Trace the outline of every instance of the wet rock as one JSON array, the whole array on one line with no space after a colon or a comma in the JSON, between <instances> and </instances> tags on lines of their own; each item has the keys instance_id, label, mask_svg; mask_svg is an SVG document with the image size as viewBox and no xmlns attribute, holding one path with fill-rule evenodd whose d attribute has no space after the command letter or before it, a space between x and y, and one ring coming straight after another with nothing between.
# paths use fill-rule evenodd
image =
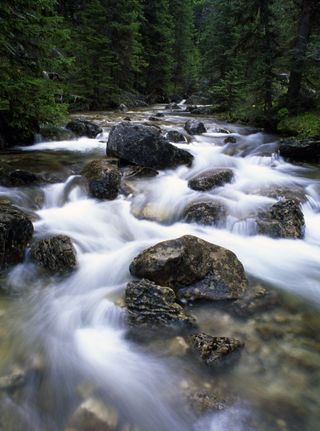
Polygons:
<instances>
[{"instance_id":1,"label":"wet rock","mask_svg":"<svg viewBox=\"0 0 320 431\"><path fill-rule=\"evenodd\" d=\"M120 186L121 178L121 174L117 164L113 163L108 159L102 159L98 160L95 160L91 162L84 168L83 173L84 177L88 180L89 192L91 196L100 199L114 200L118 195Z\"/></svg>"},{"instance_id":2,"label":"wet rock","mask_svg":"<svg viewBox=\"0 0 320 431\"><path fill-rule=\"evenodd\" d=\"M166 137L169 141L176 143L182 142L186 142L186 138L185 137L181 132L175 130L171 130L167 132Z\"/></svg>"},{"instance_id":3,"label":"wet rock","mask_svg":"<svg viewBox=\"0 0 320 431\"><path fill-rule=\"evenodd\" d=\"M95 138L98 134L102 133L102 128L95 124L95 123L85 120L79 119L76 119L72 120L67 124L66 128L70 130L77 136L82 137L80 136L85 136L91 138Z\"/></svg>"},{"instance_id":4,"label":"wet rock","mask_svg":"<svg viewBox=\"0 0 320 431\"><path fill-rule=\"evenodd\" d=\"M112 127L107 144L107 154L111 156L115 156L130 162L141 166L159 169L173 168L182 165L191 165L193 158L191 154L170 144L168 140L161 136L161 129L150 126L142 125L135 125L124 122Z\"/></svg>"},{"instance_id":5,"label":"wet rock","mask_svg":"<svg viewBox=\"0 0 320 431\"><path fill-rule=\"evenodd\" d=\"M40 176L31 172L24 170L12 168L10 165L2 163L0 166L0 185L7 187L11 187L26 186L33 185L44 180Z\"/></svg>"},{"instance_id":6,"label":"wet rock","mask_svg":"<svg viewBox=\"0 0 320 431\"><path fill-rule=\"evenodd\" d=\"M155 117L157 117L161 118L165 117L165 114L161 112L157 112L155 115Z\"/></svg>"},{"instance_id":7,"label":"wet rock","mask_svg":"<svg viewBox=\"0 0 320 431\"><path fill-rule=\"evenodd\" d=\"M45 141L59 141L70 140L75 139L75 133L74 133L66 128L57 126L49 125L45 125L47 126L42 126L40 129L40 134L44 142Z\"/></svg>"},{"instance_id":8,"label":"wet rock","mask_svg":"<svg viewBox=\"0 0 320 431\"><path fill-rule=\"evenodd\" d=\"M64 235L57 235L45 239L39 240L33 243L30 251L32 260L39 266L51 273L57 273L59 274L68 273L75 269L77 265L76 252L69 237Z\"/></svg>"},{"instance_id":9,"label":"wet rock","mask_svg":"<svg viewBox=\"0 0 320 431\"><path fill-rule=\"evenodd\" d=\"M7 268L9 266L22 262L25 250L31 240L33 233L33 225L29 218L25 213L11 205L0 204L0 270Z\"/></svg>"},{"instance_id":10,"label":"wet rock","mask_svg":"<svg viewBox=\"0 0 320 431\"><path fill-rule=\"evenodd\" d=\"M127 179L139 178L150 177L154 177L158 175L159 174L157 170L151 168L133 165L127 167L122 170L123 177Z\"/></svg>"},{"instance_id":11,"label":"wet rock","mask_svg":"<svg viewBox=\"0 0 320 431\"><path fill-rule=\"evenodd\" d=\"M131 121L131 118L130 117L126 117L122 120L127 121Z\"/></svg>"},{"instance_id":12,"label":"wet rock","mask_svg":"<svg viewBox=\"0 0 320 431\"><path fill-rule=\"evenodd\" d=\"M296 138L289 138L281 141L279 148L280 154L282 157L297 161L305 161L313 163L316 163L320 161L320 139L304 139L300 140Z\"/></svg>"},{"instance_id":13,"label":"wet rock","mask_svg":"<svg viewBox=\"0 0 320 431\"><path fill-rule=\"evenodd\" d=\"M231 132L230 130L224 128L216 127L214 130L215 133L228 134L232 133Z\"/></svg>"},{"instance_id":14,"label":"wet rock","mask_svg":"<svg viewBox=\"0 0 320 431\"><path fill-rule=\"evenodd\" d=\"M157 121L161 121L161 119L155 116L150 116L149 119L149 121L153 121L151 122Z\"/></svg>"},{"instance_id":15,"label":"wet rock","mask_svg":"<svg viewBox=\"0 0 320 431\"><path fill-rule=\"evenodd\" d=\"M297 187L290 188L282 187L270 187L262 189L254 190L250 191L251 194L266 196L274 199L281 200L294 200L299 203L303 203L307 200L305 192L303 188Z\"/></svg>"},{"instance_id":16,"label":"wet rock","mask_svg":"<svg viewBox=\"0 0 320 431\"><path fill-rule=\"evenodd\" d=\"M296 200L285 199L276 203L268 210L258 214L257 225L258 234L267 235L273 238L292 238L296 239L303 238L305 225L304 217L299 204Z\"/></svg>"},{"instance_id":17,"label":"wet rock","mask_svg":"<svg viewBox=\"0 0 320 431\"><path fill-rule=\"evenodd\" d=\"M182 109L181 106L176 103L172 102L174 103L167 104L165 107L165 109L176 110L180 110Z\"/></svg>"},{"instance_id":18,"label":"wet rock","mask_svg":"<svg viewBox=\"0 0 320 431\"><path fill-rule=\"evenodd\" d=\"M183 216L185 221L189 223L196 223L204 225L217 225L224 222L226 217L226 210L223 205L218 202L212 201L206 202L197 202L192 204L187 207L185 211Z\"/></svg>"},{"instance_id":19,"label":"wet rock","mask_svg":"<svg viewBox=\"0 0 320 431\"><path fill-rule=\"evenodd\" d=\"M203 123L196 120L188 120L185 124L185 130L191 135L198 135L206 132L207 131Z\"/></svg>"},{"instance_id":20,"label":"wet rock","mask_svg":"<svg viewBox=\"0 0 320 431\"><path fill-rule=\"evenodd\" d=\"M118 423L118 413L113 407L96 398L90 398L82 403L72 416L65 430L66 431L112 431L116 430Z\"/></svg>"},{"instance_id":21,"label":"wet rock","mask_svg":"<svg viewBox=\"0 0 320 431\"><path fill-rule=\"evenodd\" d=\"M124 104L123 103L119 105L119 110L120 112L124 112L124 113L128 112L128 107Z\"/></svg>"},{"instance_id":22,"label":"wet rock","mask_svg":"<svg viewBox=\"0 0 320 431\"><path fill-rule=\"evenodd\" d=\"M144 279L140 281L135 281L128 284L125 295L125 300L128 311L128 321L130 325L149 328L171 328L182 329L194 327L195 323L194 318L186 313L180 305L176 303L176 297L175 293L171 288L160 286L148 280Z\"/></svg>"},{"instance_id":23,"label":"wet rock","mask_svg":"<svg viewBox=\"0 0 320 431\"><path fill-rule=\"evenodd\" d=\"M224 184L229 183L233 180L234 174L232 170L227 168L222 168L220 169L208 170L194 177L189 181L188 186L192 189L198 191L207 191L214 188L223 186Z\"/></svg>"},{"instance_id":24,"label":"wet rock","mask_svg":"<svg viewBox=\"0 0 320 431\"><path fill-rule=\"evenodd\" d=\"M259 285L252 288L248 289L243 297L233 302L228 309L235 315L239 317L248 317L253 315L260 311L264 311L268 309L272 308L280 304L281 298L279 294L274 291L265 288Z\"/></svg>"},{"instance_id":25,"label":"wet rock","mask_svg":"<svg viewBox=\"0 0 320 431\"><path fill-rule=\"evenodd\" d=\"M238 141L237 140L236 138L232 136L228 136L228 137L224 139L224 143L227 144L229 143L234 144Z\"/></svg>"},{"instance_id":26,"label":"wet rock","mask_svg":"<svg viewBox=\"0 0 320 431\"><path fill-rule=\"evenodd\" d=\"M242 296L247 287L247 281L242 264L232 252L222 247L209 243L194 236L188 235L176 239L161 242L143 252L134 259L130 266L130 273L139 278L145 278L151 280L160 285L168 286L176 290L179 299L186 299L191 301L200 299L211 300L237 299Z\"/></svg>"},{"instance_id":27,"label":"wet rock","mask_svg":"<svg viewBox=\"0 0 320 431\"><path fill-rule=\"evenodd\" d=\"M244 343L234 338L220 337L214 337L204 333L200 333L191 337L192 343L192 348L202 362L207 366L213 368L231 364L240 357L240 353L244 346Z\"/></svg>"}]
</instances>

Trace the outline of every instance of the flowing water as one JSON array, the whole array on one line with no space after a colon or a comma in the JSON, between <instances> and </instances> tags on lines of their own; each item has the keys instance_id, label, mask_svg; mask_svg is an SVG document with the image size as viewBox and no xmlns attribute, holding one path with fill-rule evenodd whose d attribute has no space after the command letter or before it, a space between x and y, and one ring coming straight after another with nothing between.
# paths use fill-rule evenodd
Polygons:
<instances>
[{"instance_id":1,"label":"flowing water","mask_svg":"<svg viewBox=\"0 0 320 431\"><path fill-rule=\"evenodd\" d=\"M0 199L8 199L32 214L37 239L52 234L65 234L70 236L77 250L79 267L71 276L62 279L40 275L27 256L24 263L15 267L1 283L6 293L0 297L0 363L3 374L22 368L30 369L28 382L18 393L1 395L0 430L19 430L63 431L72 413L84 399L97 395L116 408L120 419L118 430L161 431L317 430L320 419L320 339L319 335L320 277L320 169L310 165L292 165L277 155L277 137L242 126L224 124L205 118L207 133L193 138L191 142L177 145L195 155L193 166L163 171L155 178L126 180L130 193L122 194L114 201L99 201L89 198L80 176L81 167L90 160L104 155L110 126L122 118L112 112L86 115L104 126L104 133L96 139L82 138L74 141L42 142L2 156L5 161L51 176L52 184L39 187L10 188L0 187ZM243 264L252 285L259 283L281 294L282 304L271 310L263 310L248 319L237 319L222 309L203 305L192 308L201 329L214 335L235 336L246 342L246 348L238 365L231 370L211 374L197 365L191 355L173 352L177 338L155 340L138 343L128 338L122 298L129 275L129 264L139 252L160 241L185 235L191 234L234 251ZM302 198L306 227L304 240L273 239L256 234L255 214L278 200L271 191L284 189ZM228 210L227 222L217 228L184 223L181 219L184 210L189 203L204 200L219 200ZM196 174L213 167L233 168L235 181L210 192L197 192L188 188L188 180ZM228 400L226 408L197 416L186 401L191 392L204 392ZM169 112L159 125L165 130L173 129L181 130L187 117ZM128 112L134 121L145 121L152 112ZM236 136L237 144L224 144L226 136ZM231 135L220 129L231 129Z\"/></svg>"}]
</instances>

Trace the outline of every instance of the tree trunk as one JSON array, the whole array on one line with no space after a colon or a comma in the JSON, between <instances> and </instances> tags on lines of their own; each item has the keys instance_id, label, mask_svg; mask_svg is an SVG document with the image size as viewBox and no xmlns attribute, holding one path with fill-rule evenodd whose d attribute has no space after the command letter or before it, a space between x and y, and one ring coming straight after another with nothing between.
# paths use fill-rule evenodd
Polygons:
<instances>
[{"instance_id":1,"label":"tree trunk","mask_svg":"<svg viewBox=\"0 0 320 431\"><path fill-rule=\"evenodd\" d=\"M312 7L315 0L303 0L302 5L297 39L293 51L293 55L287 97L287 104L290 111L296 111L299 104L299 100L304 69L305 61L309 38L310 37L311 23Z\"/></svg>"}]
</instances>

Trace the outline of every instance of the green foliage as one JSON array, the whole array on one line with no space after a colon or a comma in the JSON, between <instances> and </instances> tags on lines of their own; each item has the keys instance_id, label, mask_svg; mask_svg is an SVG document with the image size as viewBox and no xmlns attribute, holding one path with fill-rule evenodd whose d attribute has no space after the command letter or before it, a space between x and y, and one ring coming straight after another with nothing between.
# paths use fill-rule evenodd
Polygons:
<instances>
[{"instance_id":1,"label":"green foliage","mask_svg":"<svg viewBox=\"0 0 320 431\"><path fill-rule=\"evenodd\" d=\"M61 102L64 87L61 81L61 77L69 63L60 53L59 47L64 44L68 37L68 33L63 26L63 19L57 15L55 8L57 3L53 0L43 0L35 2L26 0L17 0L13 1L2 0L0 4L0 109L5 112L10 121L10 126L25 129L36 120L43 123L55 121L66 113L66 108ZM55 80L49 79L49 74L54 72Z\"/></svg>"},{"instance_id":2,"label":"green foliage","mask_svg":"<svg viewBox=\"0 0 320 431\"><path fill-rule=\"evenodd\" d=\"M320 113L307 112L309 113L303 113L296 116L287 116L281 119L278 125L278 131L284 134L298 136L302 138L320 137Z\"/></svg>"},{"instance_id":3,"label":"green foliage","mask_svg":"<svg viewBox=\"0 0 320 431\"><path fill-rule=\"evenodd\" d=\"M173 29L173 20L169 10L169 0L142 0L143 8L144 18L141 30L144 44L144 60L147 66L145 70L141 84L141 88L145 93L157 96L160 95L165 97L172 92L173 88L172 81L174 65L174 61L173 57L174 53L173 48L174 44Z\"/></svg>"}]
</instances>

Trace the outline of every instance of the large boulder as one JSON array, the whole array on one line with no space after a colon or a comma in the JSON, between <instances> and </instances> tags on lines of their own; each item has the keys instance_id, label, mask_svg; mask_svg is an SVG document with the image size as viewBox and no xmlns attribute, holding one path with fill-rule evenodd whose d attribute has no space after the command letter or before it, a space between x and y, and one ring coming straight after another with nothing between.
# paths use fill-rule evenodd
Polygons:
<instances>
[{"instance_id":1,"label":"large boulder","mask_svg":"<svg viewBox=\"0 0 320 431\"><path fill-rule=\"evenodd\" d=\"M75 135L80 137L85 136L90 138L94 138L103 131L101 127L90 121L85 120L81 119L72 119L66 126L66 128L72 131Z\"/></svg>"},{"instance_id":2,"label":"large boulder","mask_svg":"<svg viewBox=\"0 0 320 431\"><path fill-rule=\"evenodd\" d=\"M237 299L243 295L247 287L247 281L243 266L234 253L222 247L212 244L194 236L187 235L177 239L161 242L139 254L130 265L130 273L136 277L149 279L162 286L169 286L175 290L179 299L185 299L191 301L199 299L217 301L215 300Z\"/></svg>"},{"instance_id":3,"label":"large boulder","mask_svg":"<svg viewBox=\"0 0 320 431\"><path fill-rule=\"evenodd\" d=\"M97 398L91 397L83 402L74 413L70 419L64 431L115 431L117 428L119 420L117 411L110 405Z\"/></svg>"},{"instance_id":4,"label":"large boulder","mask_svg":"<svg viewBox=\"0 0 320 431\"><path fill-rule=\"evenodd\" d=\"M207 191L214 188L223 186L223 185L232 181L234 177L234 173L233 173L232 169L224 168L219 169L215 169L206 171L194 177L188 182L188 186L192 189L198 191Z\"/></svg>"},{"instance_id":5,"label":"large boulder","mask_svg":"<svg viewBox=\"0 0 320 431\"><path fill-rule=\"evenodd\" d=\"M240 353L244 346L244 343L234 338L220 337L214 337L204 333L200 333L192 336L192 349L198 356L201 362L211 368L215 368L230 364L240 357Z\"/></svg>"},{"instance_id":6,"label":"large boulder","mask_svg":"<svg viewBox=\"0 0 320 431\"><path fill-rule=\"evenodd\" d=\"M19 263L23 260L25 250L31 240L33 233L33 225L32 223L25 213L11 205L0 204L0 270L4 269L11 265Z\"/></svg>"},{"instance_id":7,"label":"large boulder","mask_svg":"<svg viewBox=\"0 0 320 431\"><path fill-rule=\"evenodd\" d=\"M157 285L151 281L144 279L140 281L134 281L128 284L125 295L125 300L128 311L128 321L130 325L141 327L154 328L160 328L183 329L192 327L195 323L193 317L187 314L180 305L176 303L176 293L170 288Z\"/></svg>"},{"instance_id":8,"label":"large boulder","mask_svg":"<svg viewBox=\"0 0 320 431\"><path fill-rule=\"evenodd\" d=\"M77 265L76 251L69 237L64 235L58 235L36 241L32 244L30 252L32 260L40 267L53 274L63 274L68 273L75 269Z\"/></svg>"},{"instance_id":9,"label":"large boulder","mask_svg":"<svg viewBox=\"0 0 320 431\"><path fill-rule=\"evenodd\" d=\"M282 157L297 161L304 161L316 163L320 161L320 138L316 139L312 139L312 138L300 140L296 138L292 138L290 139L285 139L280 142L279 150Z\"/></svg>"},{"instance_id":10,"label":"large boulder","mask_svg":"<svg viewBox=\"0 0 320 431\"><path fill-rule=\"evenodd\" d=\"M111 156L115 156L138 165L158 169L174 168L180 165L186 165L190 166L194 157L189 153L170 144L168 140L161 136L161 129L151 126L131 124L127 122L124 122L112 127L107 144L107 154Z\"/></svg>"},{"instance_id":11,"label":"large boulder","mask_svg":"<svg viewBox=\"0 0 320 431\"><path fill-rule=\"evenodd\" d=\"M224 222L226 218L226 210L224 206L220 203L216 201L209 201L205 202L197 202L190 205L185 209L183 217L186 222L191 223L196 223L204 225L218 225Z\"/></svg>"},{"instance_id":12,"label":"large boulder","mask_svg":"<svg viewBox=\"0 0 320 431\"><path fill-rule=\"evenodd\" d=\"M293 199L284 199L271 206L271 208L265 211L260 212L256 221L257 225L257 230L259 234L266 235L275 238L291 238L296 239L303 238L304 234L305 224L303 213L297 200Z\"/></svg>"},{"instance_id":13,"label":"large boulder","mask_svg":"<svg viewBox=\"0 0 320 431\"><path fill-rule=\"evenodd\" d=\"M98 160L93 160L84 168L83 173L84 177L87 179L89 187L89 192L91 196L100 199L106 199L111 200L115 199L118 195L120 186L121 178L121 174L119 169L116 164L110 163L109 159L100 159Z\"/></svg>"},{"instance_id":14,"label":"large boulder","mask_svg":"<svg viewBox=\"0 0 320 431\"><path fill-rule=\"evenodd\" d=\"M203 123L196 120L188 120L185 124L185 130L191 135L198 135L206 132L207 131Z\"/></svg>"},{"instance_id":15,"label":"large boulder","mask_svg":"<svg viewBox=\"0 0 320 431\"><path fill-rule=\"evenodd\" d=\"M186 139L184 135L180 132L176 130L171 130L167 132L166 137L169 141L176 143L182 142L186 142Z\"/></svg>"}]
</instances>

